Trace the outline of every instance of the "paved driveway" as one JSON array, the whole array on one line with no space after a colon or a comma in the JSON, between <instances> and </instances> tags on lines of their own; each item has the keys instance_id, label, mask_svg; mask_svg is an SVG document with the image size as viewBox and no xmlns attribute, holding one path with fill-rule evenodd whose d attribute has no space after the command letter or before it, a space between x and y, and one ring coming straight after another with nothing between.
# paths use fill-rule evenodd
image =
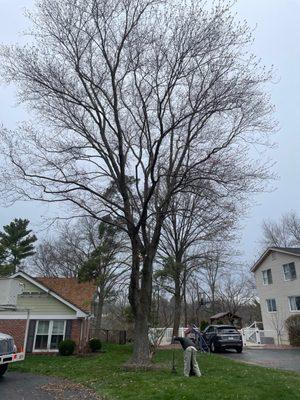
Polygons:
<instances>
[{"instance_id":1,"label":"paved driveway","mask_svg":"<svg viewBox=\"0 0 300 400\"><path fill-rule=\"evenodd\" d=\"M38 376L34 375L8 371L4 376L0 378L0 398L4 400L88 400L100 400L93 393L83 387L58 378Z\"/></svg>"},{"instance_id":2,"label":"paved driveway","mask_svg":"<svg viewBox=\"0 0 300 400\"><path fill-rule=\"evenodd\" d=\"M222 353L222 357L223 356L239 361L243 361L247 362L261 365L267 367L277 368L285 370L300 371L300 349L244 349L242 354L238 354L234 352L227 351L226 353Z\"/></svg>"}]
</instances>

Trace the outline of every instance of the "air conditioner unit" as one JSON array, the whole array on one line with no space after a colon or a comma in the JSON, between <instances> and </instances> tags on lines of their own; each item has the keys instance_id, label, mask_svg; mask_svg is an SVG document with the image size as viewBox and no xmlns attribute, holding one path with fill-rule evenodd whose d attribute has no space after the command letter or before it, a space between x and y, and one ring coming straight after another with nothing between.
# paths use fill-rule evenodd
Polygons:
<instances>
[{"instance_id":1,"label":"air conditioner unit","mask_svg":"<svg viewBox=\"0 0 300 400\"><path fill-rule=\"evenodd\" d=\"M17 279L11 278L0 278L0 308L16 308L17 304L17 299L18 295L22 293L24 285L20 283Z\"/></svg>"}]
</instances>

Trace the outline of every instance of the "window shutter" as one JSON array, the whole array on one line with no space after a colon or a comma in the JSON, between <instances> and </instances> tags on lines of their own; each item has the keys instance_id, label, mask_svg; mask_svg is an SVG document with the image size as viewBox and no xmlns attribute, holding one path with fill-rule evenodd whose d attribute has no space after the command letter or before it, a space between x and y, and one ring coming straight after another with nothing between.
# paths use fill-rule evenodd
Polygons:
<instances>
[{"instance_id":1,"label":"window shutter","mask_svg":"<svg viewBox=\"0 0 300 400\"><path fill-rule=\"evenodd\" d=\"M66 326L65 339L71 339L72 325L72 320L67 320L66 322Z\"/></svg>"},{"instance_id":2,"label":"window shutter","mask_svg":"<svg viewBox=\"0 0 300 400\"><path fill-rule=\"evenodd\" d=\"M26 352L31 353L33 349L34 340L36 324L36 320L30 320L29 323L28 334L26 346Z\"/></svg>"}]
</instances>

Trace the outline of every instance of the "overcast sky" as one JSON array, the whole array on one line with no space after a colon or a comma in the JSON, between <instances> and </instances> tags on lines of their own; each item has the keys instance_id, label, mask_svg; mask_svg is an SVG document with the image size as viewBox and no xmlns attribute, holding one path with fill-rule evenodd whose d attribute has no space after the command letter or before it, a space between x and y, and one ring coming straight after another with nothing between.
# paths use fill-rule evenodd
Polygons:
<instances>
[{"instance_id":1,"label":"overcast sky","mask_svg":"<svg viewBox=\"0 0 300 400\"><path fill-rule=\"evenodd\" d=\"M244 258L250 262L257 257L258 242L261 236L261 226L263 218L277 218L286 211L293 209L300 215L300 187L299 183L300 159L299 155L300 143L300 136L298 130L299 107L300 103L300 48L299 44L300 34L300 0L238 0L236 8L240 18L247 20L251 27L256 27L254 35L256 39L252 51L262 59L264 64L268 66L274 64L278 80L270 88L273 101L276 107L276 118L279 122L280 130L274 137L277 147L271 151L272 159L277 162L274 170L280 177L278 181L274 183L275 190L270 193L266 193L256 196L256 205L249 210L248 216L242 223L243 227L240 247L244 253ZM23 13L25 7L29 7L33 4L33 0L0 0L0 43L7 43L22 42L27 41L20 35L26 26L26 20ZM1 208L0 219L0 228L14 217L29 218L32 222L34 228L40 237L45 233L39 232L42 216L50 216L56 213L54 206L49 206L26 203L20 203L11 207ZM11 128L19 121L26 118L26 114L22 108L16 105L13 88L1 85L0 90L0 123Z\"/></svg>"}]
</instances>

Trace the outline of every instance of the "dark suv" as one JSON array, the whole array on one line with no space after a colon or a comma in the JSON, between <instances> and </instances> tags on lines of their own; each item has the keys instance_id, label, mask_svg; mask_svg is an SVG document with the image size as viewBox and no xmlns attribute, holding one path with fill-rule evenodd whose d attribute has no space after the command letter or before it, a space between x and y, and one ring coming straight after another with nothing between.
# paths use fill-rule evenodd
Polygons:
<instances>
[{"instance_id":1,"label":"dark suv","mask_svg":"<svg viewBox=\"0 0 300 400\"><path fill-rule=\"evenodd\" d=\"M227 349L235 349L239 353L241 353L243 349L243 343L242 336L238 330L234 326L226 325L210 325L203 331L203 337L205 340L211 351L211 352L215 352Z\"/></svg>"}]
</instances>

